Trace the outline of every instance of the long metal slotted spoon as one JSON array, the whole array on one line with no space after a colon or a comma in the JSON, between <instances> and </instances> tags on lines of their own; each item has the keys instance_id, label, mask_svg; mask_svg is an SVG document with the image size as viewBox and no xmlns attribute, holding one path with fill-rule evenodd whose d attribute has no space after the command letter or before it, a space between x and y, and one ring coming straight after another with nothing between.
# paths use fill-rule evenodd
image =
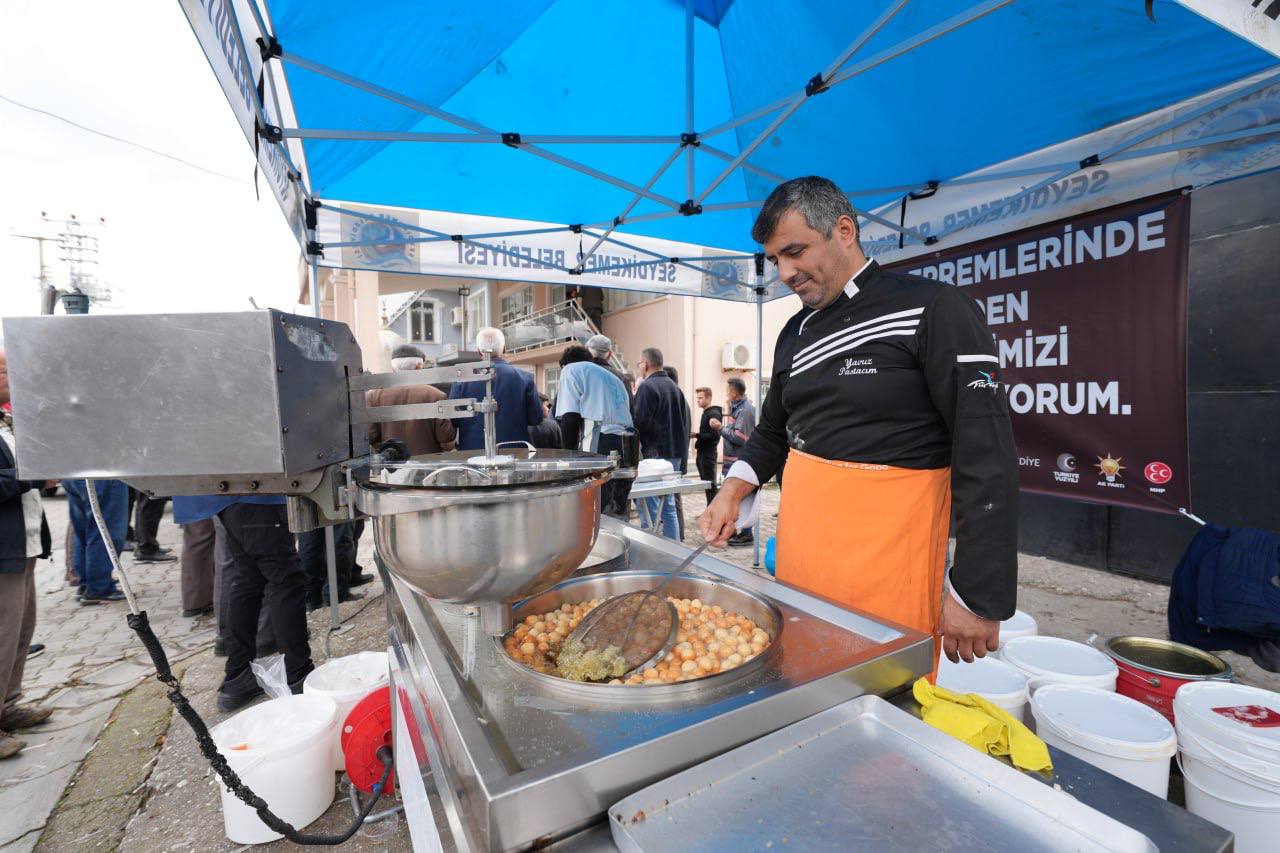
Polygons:
<instances>
[{"instance_id":1,"label":"long metal slotted spoon","mask_svg":"<svg viewBox=\"0 0 1280 853\"><path fill-rule=\"evenodd\" d=\"M617 649L625 662L628 674L655 664L674 648L679 628L679 618L676 609L662 594L670 582L684 571L709 544L704 542L655 588L621 594L607 599L587 614L566 640L566 647L575 640L587 651L603 652L611 647Z\"/></svg>"}]
</instances>

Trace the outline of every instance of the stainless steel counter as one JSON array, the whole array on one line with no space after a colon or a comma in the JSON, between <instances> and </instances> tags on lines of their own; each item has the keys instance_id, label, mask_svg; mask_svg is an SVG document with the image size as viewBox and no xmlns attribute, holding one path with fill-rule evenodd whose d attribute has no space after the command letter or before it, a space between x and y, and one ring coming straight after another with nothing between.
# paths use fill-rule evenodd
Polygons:
<instances>
[{"instance_id":1,"label":"stainless steel counter","mask_svg":"<svg viewBox=\"0 0 1280 853\"><path fill-rule=\"evenodd\" d=\"M908 635L704 554L694 565L700 573L725 579L772 598L785 614L787 643L770 668L744 683L679 702L628 709L571 701L543 690L493 655L501 654L490 638L468 634L460 609L430 604L388 578L393 677L410 736L396 739L397 767L445 768L422 782L437 807L433 816L425 793L407 808L409 821L446 829L445 850L521 849L532 845L576 853L615 850L604 814L613 803L654 781L858 695L877 692L910 714L919 712L906 687L930 665L928 639ZM1052 747L1053 774L1029 774L1148 836L1161 851L1230 851L1231 833ZM686 547L605 518L601 527L627 540L627 569L662 569L689 552ZM877 644L860 655L821 639L823 625L838 626ZM474 650L473 666L465 665L469 648Z\"/></svg>"},{"instance_id":2,"label":"stainless steel counter","mask_svg":"<svg viewBox=\"0 0 1280 853\"><path fill-rule=\"evenodd\" d=\"M498 657L504 653L495 641L478 633L477 621L463 609L426 600L387 576L389 624L396 687L412 738L396 743L398 766L444 769L434 774L450 829L458 849L518 849L568 838L600 821L611 804L649 783L846 700L867 693L893 695L931 667L931 639L889 626L704 554L690 570L765 595L781 612L784 625L766 664L747 677L668 700L625 705L587 700L547 688ZM606 518L601 527L628 539L628 569L671 570L691 549ZM429 814L410 814L410 820L432 820Z\"/></svg>"}]
</instances>

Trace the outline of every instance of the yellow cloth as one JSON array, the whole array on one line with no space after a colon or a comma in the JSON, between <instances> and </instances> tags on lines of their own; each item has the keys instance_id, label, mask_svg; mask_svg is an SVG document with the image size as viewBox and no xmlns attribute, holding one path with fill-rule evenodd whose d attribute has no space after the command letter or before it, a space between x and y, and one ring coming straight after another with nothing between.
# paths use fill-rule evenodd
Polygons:
<instances>
[{"instance_id":1,"label":"yellow cloth","mask_svg":"<svg viewBox=\"0 0 1280 853\"><path fill-rule=\"evenodd\" d=\"M922 717L925 722L979 750L997 756L1008 756L1017 768L1036 771L1052 769L1047 746L1021 722L1002 709L977 694L957 694L931 684L923 676L913 684L913 695L922 707Z\"/></svg>"}]
</instances>

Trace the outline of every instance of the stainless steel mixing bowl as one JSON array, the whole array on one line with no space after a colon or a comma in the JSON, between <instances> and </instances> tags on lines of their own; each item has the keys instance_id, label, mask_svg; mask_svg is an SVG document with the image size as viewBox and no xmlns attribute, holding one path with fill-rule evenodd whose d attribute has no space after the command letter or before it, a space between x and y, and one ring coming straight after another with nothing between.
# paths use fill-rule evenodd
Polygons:
<instances>
[{"instance_id":1,"label":"stainless steel mixing bowl","mask_svg":"<svg viewBox=\"0 0 1280 853\"><path fill-rule=\"evenodd\" d=\"M509 602L548 588L572 574L590 553L599 529L600 491L613 465L598 456L595 469L565 471L561 479L542 479L527 483L487 485L482 478L462 485L407 486L393 483L367 482L357 488L357 507L372 518L376 548L390 571L423 595L451 603Z\"/></svg>"},{"instance_id":2,"label":"stainless steel mixing bowl","mask_svg":"<svg viewBox=\"0 0 1280 853\"><path fill-rule=\"evenodd\" d=\"M756 593L722 580L692 575L682 575L673 579L665 591L667 595L679 598L698 598L706 605L718 605L749 618L770 635L771 644L762 654L731 670L673 684L651 685L614 685L574 681L538 672L510 658L502 647L502 637L494 637L498 656L525 677L568 698L609 703L657 703L693 697L734 684L769 665L777 653L783 624L782 614L772 602ZM512 609L513 622L518 623L528 615L547 613L566 603L574 604L634 591L654 588L668 576L664 573L649 571L623 571L576 577L518 603Z\"/></svg>"}]
</instances>

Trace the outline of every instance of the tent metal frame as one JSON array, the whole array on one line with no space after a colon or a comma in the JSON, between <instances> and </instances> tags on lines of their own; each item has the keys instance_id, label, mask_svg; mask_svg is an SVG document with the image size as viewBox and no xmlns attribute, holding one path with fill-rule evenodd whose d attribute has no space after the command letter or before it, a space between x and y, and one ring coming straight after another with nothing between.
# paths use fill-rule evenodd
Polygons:
<instances>
[{"instance_id":1,"label":"tent metal frame","mask_svg":"<svg viewBox=\"0 0 1280 853\"><path fill-rule=\"evenodd\" d=\"M674 261L669 257L613 237L620 226L728 210L757 209L764 200L704 203L738 168L778 184L786 178L752 162L749 157L809 100L825 91L1011 5L1015 0L984 0L851 66L846 65L911 0L888 0L881 14L804 87L735 118L698 132L694 112L695 72L695 12L693 0L684 0L685 106L682 133L670 135L523 134L498 130L282 48L275 38L263 0L249 0L248 6L270 50L263 46L261 72L279 123L286 103L293 110L284 65L292 65L460 128L463 132L432 132L284 127L272 123L264 100L254 88L251 95L263 139L280 150L308 203L426 233L427 237L387 241L316 243L312 237L306 249L415 244L452 240L513 257L517 254L481 240L567 231L596 238L572 266L541 264L571 276ZM632 197L615 217L590 223L472 234L448 234L321 202L310 191L303 148L295 158L287 141L310 139L357 141L506 145L628 192ZM1129 149L1210 111L1243 98L1280 80L1278 73L1137 134L1110 149L1082 160L888 187L843 190L849 197L903 193L903 198L886 203L879 212L853 207L856 215L899 234L902 240L929 246L979 223L976 219L961 221L932 236L883 216L917 193L1007 179L1047 175L999 202L1010 205L1082 169L1105 162L1152 156L1193 147L1275 133L1273 125L1136 150ZM676 146L643 185L541 147L545 145L607 145L664 144ZM588 270L587 263L607 243L640 252L654 259ZM734 154L709 144L708 139L767 118L768 123ZM684 153L686 201L680 202L652 189ZM759 286L726 277L694 264L691 260L752 260L750 253L693 259L673 259L682 266L742 288L760 290ZM699 190L696 183L695 150L700 150L726 164ZM230 19L243 63L251 69L235 4L229 4ZM629 215L642 200L655 202L668 210Z\"/></svg>"},{"instance_id":2,"label":"tent metal frame","mask_svg":"<svg viewBox=\"0 0 1280 853\"><path fill-rule=\"evenodd\" d=\"M751 283L723 276L683 258L665 256L616 237L619 226L715 212L759 208L763 200L706 203L709 197L738 169L780 184L785 178L750 161L751 155L811 98L1012 4L1015 0L984 0L851 66L846 63L911 0L890 0L874 22L800 90L698 132L694 112L695 74L695 10L693 0L684 1L685 107L682 132L671 135L570 135L505 133L284 49L274 35L264 0L247 0L261 39L260 95L255 87L250 94L257 125L255 143L277 147L307 208L302 213L313 307L319 312L317 259L326 247L316 241L316 211L320 206L346 216L361 217L425 236L377 241L345 241L326 244L330 248L414 244L453 241L524 260L527 256L484 240L568 231L595 238L589 250L580 250L574 267L539 261L540 266L572 276L587 273L587 263L607 243L653 258L591 268L591 272L607 272L670 262L751 291L757 308L757 377L764 379L759 359L765 298L762 254L722 254L695 260L755 260L756 275ZM322 201L312 193L303 139L451 144L499 144L530 154L630 193L631 199L614 218L591 223L455 235ZM1081 170L1106 162L1146 157L1221 142L1280 133L1280 123L1134 150L1139 144L1280 81L1279 72L1130 137L1084 160L925 181L919 185L844 190L847 196L903 194L876 212L853 207L857 215L897 233L899 238L930 246L977 224L978 218L956 223L933 236L880 215L924 193L932 195L942 188L1046 175L998 203L1007 206ZM295 116L285 64L295 66L462 129L463 133L287 127L284 115ZM546 145L609 145L614 144L676 146L643 186L542 147ZM767 118L768 122L735 154L709 144L710 139ZM683 155L685 161L684 202L654 191L654 187ZM236 44L236 62L253 71L235 3L226 4ZM696 180L696 149L726 163L699 191ZM667 209L631 217L632 210L644 199ZM277 120L272 124L264 97L267 91ZM293 225L301 212L285 210ZM332 573L332 539L326 541Z\"/></svg>"}]
</instances>

